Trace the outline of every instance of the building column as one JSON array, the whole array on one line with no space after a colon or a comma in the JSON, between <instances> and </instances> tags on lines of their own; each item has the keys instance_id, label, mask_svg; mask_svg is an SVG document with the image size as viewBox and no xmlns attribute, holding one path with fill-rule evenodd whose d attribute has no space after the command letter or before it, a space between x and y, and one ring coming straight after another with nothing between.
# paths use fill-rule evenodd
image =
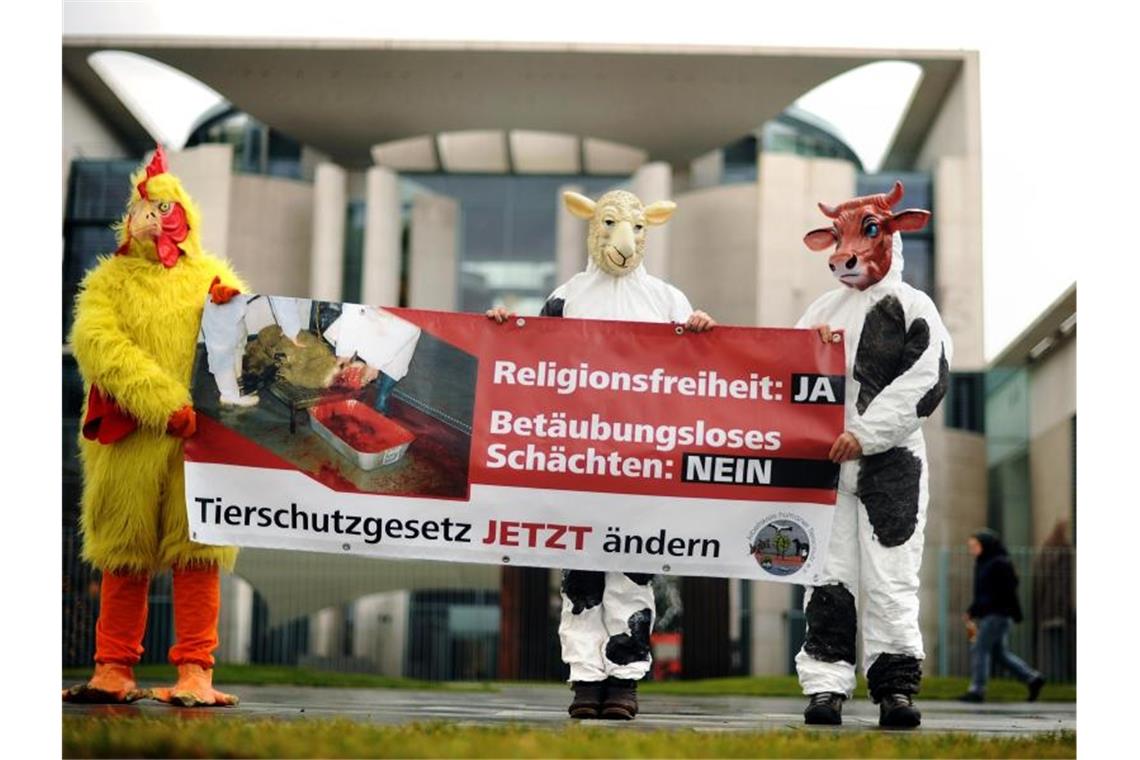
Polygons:
<instances>
[{"instance_id":1,"label":"building column","mask_svg":"<svg viewBox=\"0 0 1140 760\"><path fill-rule=\"evenodd\" d=\"M364 304L382 306L399 306L401 265L401 206L397 173L385 167L374 166L368 169L366 176L366 208L361 281L361 299Z\"/></svg>"},{"instance_id":2,"label":"building column","mask_svg":"<svg viewBox=\"0 0 1140 760\"><path fill-rule=\"evenodd\" d=\"M668 163L658 161L644 164L635 171L631 179L631 190L646 205L663 200L671 200L673 188L672 169ZM662 226L650 228L646 237L645 264L646 270L655 276L668 280L669 266L669 248L670 232L668 223Z\"/></svg>"},{"instance_id":3,"label":"building column","mask_svg":"<svg viewBox=\"0 0 1140 760\"><path fill-rule=\"evenodd\" d=\"M232 573L226 573L221 576L220 587L221 606L218 625L219 643L215 653L218 661L228 663L248 663L250 657L254 591L252 586L242 578Z\"/></svg>"},{"instance_id":4,"label":"building column","mask_svg":"<svg viewBox=\"0 0 1140 760\"><path fill-rule=\"evenodd\" d=\"M195 199L201 218L200 243L203 249L221 258L229 258L236 269L247 277L250 285L256 290L259 283L256 272L265 265L257 260L244 260L229 249L233 236L232 227L240 221L231 217L235 178L233 170L233 146L220 144L204 144L166 154L170 171L178 177L186 191Z\"/></svg>"},{"instance_id":5,"label":"building column","mask_svg":"<svg viewBox=\"0 0 1140 760\"><path fill-rule=\"evenodd\" d=\"M984 329L983 271L981 223L980 183L977 162L967 157L949 156L938 159L934 173L934 189L935 206L933 210L935 286L937 304L943 321L954 340L953 364L956 371L982 371L986 366L984 354Z\"/></svg>"},{"instance_id":6,"label":"building column","mask_svg":"<svg viewBox=\"0 0 1140 760\"><path fill-rule=\"evenodd\" d=\"M803 642L792 640L790 633L794 624L802 626L802 611L790 601L795 597L792 586L780 583L755 581L750 584L750 630L741 633L750 638L749 658L744 664L749 675L782 675L795 672L792 662L792 645L797 647Z\"/></svg>"},{"instance_id":7,"label":"building column","mask_svg":"<svg viewBox=\"0 0 1140 760\"><path fill-rule=\"evenodd\" d=\"M724 154L722 150L714 150L690 160L690 179L689 190L695 190L705 188L714 187L722 183L724 171Z\"/></svg>"},{"instance_id":8,"label":"building column","mask_svg":"<svg viewBox=\"0 0 1140 760\"><path fill-rule=\"evenodd\" d=\"M343 656L344 644L344 619L343 610L337 606L324 608L311 614L309 618L309 645L308 652L309 656L327 658L334 658Z\"/></svg>"},{"instance_id":9,"label":"building column","mask_svg":"<svg viewBox=\"0 0 1140 760\"><path fill-rule=\"evenodd\" d=\"M414 308L454 311L459 308L459 258L458 243L459 203L453 199L442 195L422 193L413 198L409 236L407 306Z\"/></svg>"},{"instance_id":10,"label":"building column","mask_svg":"<svg viewBox=\"0 0 1140 760\"><path fill-rule=\"evenodd\" d=\"M564 283L576 274L585 270L587 259L587 222L576 217L567 210L563 201L563 193L570 192L584 194L585 190L581 185L570 184L561 186L557 189L557 201L555 244L556 248L556 286Z\"/></svg>"},{"instance_id":11,"label":"building column","mask_svg":"<svg viewBox=\"0 0 1140 760\"><path fill-rule=\"evenodd\" d=\"M311 297L318 300L338 302L342 300L345 238L345 225L347 202L346 171L335 164L325 162L318 165L314 171L313 194L313 218L309 292Z\"/></svg>"},{"instance_id":12,"label":"building column","mask_svg":"<svg viewBox=\"0 0 1140 760\"><path fill-rule=\"evenodd\" d=\"M791 327L819 296L835 287L836 283L828 268L826 255L808 250L802 241L808 230L829 225L829 220L818 210L817 202L837 203L853 197L856 186L856 173L853 165L845 160L762 152L758 161L758 186L756 296L754 325Z\"/></svg>"}]
</instances>

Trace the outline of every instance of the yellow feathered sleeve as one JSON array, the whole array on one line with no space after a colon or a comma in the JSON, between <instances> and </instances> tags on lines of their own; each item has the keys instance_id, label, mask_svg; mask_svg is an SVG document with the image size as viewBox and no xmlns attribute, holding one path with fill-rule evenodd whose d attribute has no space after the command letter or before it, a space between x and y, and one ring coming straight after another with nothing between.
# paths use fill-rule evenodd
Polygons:
<instances>
[{"instance_id":1,"label":"yellow feathered sleeve","mask_svg":"<svg viewBox=\"0 0 1140 760\"><path fill-rule=\"evenodd\" d=\"M191 402L189 389L166 371L132 341L120 327L117 315L116 295L106 277L88 276L76 300L75 318L71 335L73 353L84 377L114 399L119 406L144 426L157 431L164 431L171 414Z\"/></svg>"}]
</instances>

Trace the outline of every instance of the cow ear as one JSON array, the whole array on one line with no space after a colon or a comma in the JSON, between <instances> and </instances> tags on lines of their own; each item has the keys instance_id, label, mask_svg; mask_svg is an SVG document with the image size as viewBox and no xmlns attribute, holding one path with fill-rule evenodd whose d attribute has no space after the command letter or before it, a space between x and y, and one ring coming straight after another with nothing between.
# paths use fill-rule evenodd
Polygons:
<instances>
[{"instance_id":1,"label":"cow ear","mask_svg":"<svg viewBox=\"0 0 1140 760\"><path fill-rule=\"evenodd\" d=\"M836 244L837 240L834 231L830 228L818 228L807 233L803 239L806 246L813 251L822 251Z\"/></svg>"},{"instance_id":2,"label":"cow ear","mask_svg":"<svg viewBox=\"0 0 1140 760\"><path fill-rule=\"evenodd\" d=\"M659 225L663 224L669 220L673 214L676 208L676 204L671 201L658 201L644 208L643 212L646 222L650 225Z\"/></svg>"},{"instance_id":3,"label":"cow ear","mask_svg":"<svg viewBox=\"0 0 1140 760\"><path fill-rule=\"evenodd\" d=\"M563 192L563 201L568 211L575 216L582 219L592 219L596 205L596 202L585 196L575 192L569 191Z\"/></svg>"},{"instance_id":4,"label":"cow ear","mask_svg":"<svg viewBox=\"0 0 1140 760\"><path fill-rule=\"evenodd\" d=\"M915 209L909 209L894 214L890 226L892 232L911 232L920 230L924 228L928 222L931 215L930 211Z\"/></svg>"}]
</instances>

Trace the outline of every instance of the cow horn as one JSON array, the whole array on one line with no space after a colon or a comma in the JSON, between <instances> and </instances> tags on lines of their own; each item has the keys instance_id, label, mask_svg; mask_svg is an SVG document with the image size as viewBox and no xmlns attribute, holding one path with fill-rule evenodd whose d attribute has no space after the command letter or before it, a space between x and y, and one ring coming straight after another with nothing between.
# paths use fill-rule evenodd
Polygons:
<instances>
[{"instance_id":1,"label":"cow horn","mask_svg":"<svg viewBox=\"0 0 1140 760\"><path fill-rule=\"evenodd\" d=\"M902 198L904 193L904 189L901 181L896 180L892 188L884 197L887 208L889 209L899 202Z\"/></svg>"},{"instance_id":2,"label":"cow horn","mask_svg":"<svg viewBox=\"0 0 1140 760\"><path fill-rule=\"evenodd\" d=\"M839 213L838 208L836 207L829 206L821 202L817 204L823 214L828 217L833 219L837 217Z\"/></svg>"}]
</instances>

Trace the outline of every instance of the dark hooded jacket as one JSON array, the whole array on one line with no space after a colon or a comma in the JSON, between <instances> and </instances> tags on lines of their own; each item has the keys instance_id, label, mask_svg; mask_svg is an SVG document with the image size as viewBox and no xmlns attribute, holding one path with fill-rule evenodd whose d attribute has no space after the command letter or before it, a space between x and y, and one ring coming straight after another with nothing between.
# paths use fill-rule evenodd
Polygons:
<instances>
[{"instance_id":1,"label":"dark hooded jacket","mask_svg":"<svg viewBox=\"0 0 1140 760\"><path fill-rule=\"evenodd\" d=\"M982 552L976 559L973 602L967 611L971 618L979 619L987 615L1003 615L1011 618L1016 622L1020 622L1023 616L1017 593L1018 579L1017 574L1007 550L996 533L984 528L973 535L982 545Z\"/></svg>"}]
</instances>

